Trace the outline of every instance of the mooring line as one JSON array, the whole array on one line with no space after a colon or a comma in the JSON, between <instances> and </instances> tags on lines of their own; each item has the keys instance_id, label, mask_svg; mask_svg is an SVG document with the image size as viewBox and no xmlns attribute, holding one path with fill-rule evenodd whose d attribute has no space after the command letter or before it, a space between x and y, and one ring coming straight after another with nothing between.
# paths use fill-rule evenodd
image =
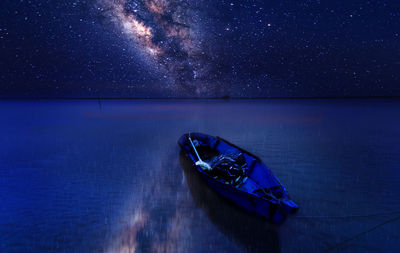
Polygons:
<instances>
[{"instance_id":1,"label":"mooring line","mask_svg":"<svg viewBox=\"0 0 400 253\"><path fill-rule=\"evenodd\" d=\"M400 210L396 211L388 212L371 214L361 215L354 215L336 216L294 216L290 218L292 219L296 219L294 218L303 219L314 219L312 218L321 219L325 218L328 219L339 219L358 218L363 218L377 216L382 216L396 214L400 214Z\"/></svg>"},{"instance_id":2,"label":"mooring line","mask_svg":"<svg viewBox=\"0 0 400 253\"><path fill-rule=\"evenodd\" d=\"M357 234L335 245L325 251L326 252L330 252L344 245L349 242L358 238L361 236L373 231L382 226L395 221L400 220L400 216L398 216L391 219L385 221L367 230Z\"/></svg>"}]
</instances>

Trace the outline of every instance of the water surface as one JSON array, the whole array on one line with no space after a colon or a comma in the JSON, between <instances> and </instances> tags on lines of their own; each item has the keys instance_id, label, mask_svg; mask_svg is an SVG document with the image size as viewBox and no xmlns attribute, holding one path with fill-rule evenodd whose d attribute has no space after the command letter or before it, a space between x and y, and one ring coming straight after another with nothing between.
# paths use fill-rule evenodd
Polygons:
<instances>
[{"instance_id":1,"label":"water surface","mask_svg":"<svg viewBox=\"0 0 400 253\"><path fill-rule=\"evenodd\" d=\"M400 240L400 102L395 100L242 100L238 101L101 101L0 101L0 252L325 252L394 252ZM184 132L197 131L220 136L258 155L272 170L286 187L292 197L301 207L300 211L281 226L273 226L236 208L208 189L180 156L176 141Z\"/></svg>"}]
</instances>

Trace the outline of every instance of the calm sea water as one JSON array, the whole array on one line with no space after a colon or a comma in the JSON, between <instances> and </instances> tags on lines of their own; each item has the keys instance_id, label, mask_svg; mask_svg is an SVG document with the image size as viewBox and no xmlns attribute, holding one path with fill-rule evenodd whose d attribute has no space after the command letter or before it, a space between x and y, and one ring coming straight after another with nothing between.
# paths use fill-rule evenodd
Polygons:
<instances>
[{"instance_id":1,"label":"calm sea water","mask_svg":"<svg viewBox=\"0 0 400 253\"><path fill-rule=\"evenodd\" d=\"M290 100L250 101L101 101L0 101L0 252L259 252L399 252L400 235L400 101L390 100ZM244 212L222 199L204 185L180 154L176 141L184 132L197 131L221 136L259 156L279 178L301 209L281 226L274 226Z\"/></svg>"}]
</instances>

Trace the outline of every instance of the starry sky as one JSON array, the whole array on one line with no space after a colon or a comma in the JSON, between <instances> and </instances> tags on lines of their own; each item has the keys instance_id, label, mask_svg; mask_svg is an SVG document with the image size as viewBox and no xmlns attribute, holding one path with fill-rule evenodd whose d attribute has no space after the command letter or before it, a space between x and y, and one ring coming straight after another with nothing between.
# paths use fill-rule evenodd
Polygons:
<instances>
[{"instance_id":1,"label":"starry sky","mask_svg":"<svg viewBox=\"0 0 400 253\"><path fill-rule=\"evenodd\" d=\"M400 96L400 0L357 1L353 0L320 1L314 0L251 1L197 0L1 0L0 5L0 97L121 97L125 98L178 97L293 97Z\"/></svg>"}]
</instances>

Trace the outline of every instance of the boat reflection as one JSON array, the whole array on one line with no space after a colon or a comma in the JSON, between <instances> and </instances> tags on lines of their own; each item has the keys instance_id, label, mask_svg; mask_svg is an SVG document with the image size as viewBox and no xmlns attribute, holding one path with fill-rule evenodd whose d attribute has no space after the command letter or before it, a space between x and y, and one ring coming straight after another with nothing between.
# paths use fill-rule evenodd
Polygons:
<instances>
[{"instance_id":1,"label":"boat reflection","mask_svg":"<svg viewBox=\"0 0 400 253\"><path fill-rule=\"evenodd\" d=\"M180 163L184 173L191 194L197 206L203 209L212 222L221 232L247 252L280 252L279 240L276 226L267 222L262 217L257 217L239 208L219 195L208 187L194 168L190 160L185 156L183 152L180 152Z\"/></svg>"}]
</instances>

